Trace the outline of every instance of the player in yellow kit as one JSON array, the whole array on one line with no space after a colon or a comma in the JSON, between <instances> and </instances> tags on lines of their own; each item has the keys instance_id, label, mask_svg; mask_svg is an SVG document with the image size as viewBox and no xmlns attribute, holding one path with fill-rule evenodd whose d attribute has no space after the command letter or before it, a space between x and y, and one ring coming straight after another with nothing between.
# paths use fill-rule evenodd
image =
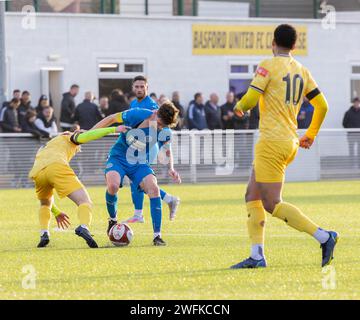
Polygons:
<instances>
[{"instance_id":1,"label":"player in yellow kit","mask_svg":"<svg viewBox=\"0 0 360 320\"><path fill-rule=\"evenodd\" d=\"M259 102L260 114L260 137L255 147L255 154L252 172L245 197L248 215L247 227L252 244L251 256L230 268L234 269L266 267L266 261L264 253L264 238L266 215L265 211L282 220L295 229L301 232L305 232L314 237L321 244L322 252L322 266L329 264L333 257L333 252L339 235L335 232L323 230L300 211L297 207L282 200L282 189L284 181L286 167L294 160L299 147L307 149L311 147L324 119L328 109L327 102L308 70L292 57L290 52L294 49L297 37L296 29L291 26L284 24L277 27L274 33L273 48L274 57L261 62L247 92L234 108L235 113L241 116ZM299 139L297 135L297 117L304 95L308 98L314 107L314 113L312 121L304 136Z\"/></svg>"},{"instance_id":2,"label":"player in yellow kit","mask_svg":"<svg viewBox=\"0 0 360 320\"><path fill-rule=\"evenodd\" d=\"M80 149L80 145L100 138L112 133L119 132L125 132L127 128L123 126L92 130L85 132L76 132L74 133L66 132L58 136L47 143L45 147L41 148L37 153L33 167L28 176L34 181L37 197L40 202L39 219L41 230L40 241L37 247L43 247L47 246L50 240L49 225L52 210L60 227L65 228L69 225L68 216L60 211L53 202L53 190L56 190L60 198L69 197L78 207L78 217L80 221L80 225L75 230L76 235L82 237L91 248L98 248L97 244L91 235L89 231L92 215L92 204L89 196L85 188L69 165L70 161Z\"/></svg>"}]
</instances>

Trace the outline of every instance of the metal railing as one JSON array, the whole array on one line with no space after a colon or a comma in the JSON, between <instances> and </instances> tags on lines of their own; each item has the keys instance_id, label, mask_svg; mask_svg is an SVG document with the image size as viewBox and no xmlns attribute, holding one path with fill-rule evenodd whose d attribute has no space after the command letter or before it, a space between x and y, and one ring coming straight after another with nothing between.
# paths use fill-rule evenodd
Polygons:
<instances>
[{"instance_id":1,"label":"metal railing","mask_svg":"<svg viewBox=\"0 0 360 320\"><path fill-rule=\"evenodd\" d=\"M184 183L204 183L243 182L248 180L252 164L254 146L258 135L258 131L248 130L235 131L231 130L223 131L219 130L211 131L190 131L184 130L180 132L174 132L172 147L174 154L176 169L180 172ZM323 129L310 150L299 150L296 160L290 165L287 171L287 181L313 181L329 179L360 179L360 130ZM28 180L27 175L31 168L38 148L45 144L46 140L39 141L28 134L0 134L0 188L12 188L33 187L32 182ZM104 185L104 167L109 150L116 140L117 136L109 136L82 146L82 151L71 162L71 166L85 185ZM165 165L158 163L153 165L160 184L170 183Z\"/></svg>"}]
</instances>

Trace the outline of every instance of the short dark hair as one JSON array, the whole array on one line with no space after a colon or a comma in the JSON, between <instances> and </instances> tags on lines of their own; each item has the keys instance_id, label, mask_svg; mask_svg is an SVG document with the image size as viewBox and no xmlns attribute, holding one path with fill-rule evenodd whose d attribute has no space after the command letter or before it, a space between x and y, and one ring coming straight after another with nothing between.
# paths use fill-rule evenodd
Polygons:
<instances>
[{"instance_id":1,"label":"short dark hair","mask_svg":"<svg viewBox=\"0 0 360 320\"><path fill-rule=\"evenodd\" d=\"M197 100L201 95L202 97L202 93L198 92L196 94L195 92L194 99L195 100Z\"/></svg>"},{"instance_id":2,"label":"short dark hair","mask_svg":"<svg viewBox=\"0 0 360 320\"><path fill-rule=\"evenodd\" d=\"M37 115L36 111L32 110L28 110L26 113L25 117L27 120L33 117L36 117Z\"/></svg>"},{"instance_id":3,"label":"short dark hair","mask_svg":"<svg viewBox=\"0 0 360 320\"><path fill-rule=\"evenodd\" d=\"M141 75L138 75L140 76L136 76L133 80L133 83L137 81L145 81L147 84L147 80L146 77L145 77Z\"/></svg>"},{"instance_id":4,"label":"short dark hair","mask_svg":"<svg viewBox=\"0 0 360 320\"><path fill-rule=\"evenodd\" d=\"M79 88L79 85L75 84L71 85L70 89Z\"/></svg>"},{"instance_id":5,"label":"short dark hair","mask_svg":"<svg viewBox=\"0 0 360 320\"><path fill-rule=\"evenodd\" d=\"M157 98L157 97L156 93L152 92L153 93L149 93L151 94L148 96L153 97Z\"/></svg>"},{"instance_id":6,"label":"short dark hair","mask_svg":"<svg viewBox=\"0 0 360 320\"><path fill-rule=\"evenodd\" d=\"M158 117L162 120L163 124L170 127L175 127L177 124L179 111L174 105L171 101L165 101L159 108L157 112Z\"/></svg>"},{"instance_id":7,"label":"short dark hair","mask_svg":"<svg viewBox=\"0 0 360 320\"><path fill-rule=\"evenodd\" d=\"M358 102L360 101L360 98L359 97L356 97L353 99L353 103Z\"/></svg>"},{"instance_id":8,"label":"short dark hair","mask_svg":"<svg viewBox=\"0 0 360 320\"><path fill-rule=\"evenodd\" d=\"M288 49L292 49L294 46L296 42L297 38L297 33L296 29L292 26L288 24L281 24L275 29L274 34L274 39L277 46Z\"/></svg>"},{"instance_id":9,"label":"short dark hair","mask_svg":"<svg viewBox=\"0 0 360 320\"><path fill-rule=\"evenodd\" d=\"M22 92L22 95L30 95L30 92L26 90Z\"/></svg>"},{"instance_id":10,"label":"short dark hair","mask_svg":"<svg viewBox=\"0 0 360 320\"><path fill-rule=\"evenodd\" d=\"M13 89L13 94L18 93L22 92L20 91L22 90L16 89L14 91Z\"/></svg>"},{"instance_id":11,"label":"short dark hair","mask_svg":"<svg viewBox=\"0 0 360 320\"><path fill-rule=\"evenodd\" d=\"M17 98L13 98L10 102L10 104L20 104L21 102L21 100Z\"/></svg>"}]
</instances>

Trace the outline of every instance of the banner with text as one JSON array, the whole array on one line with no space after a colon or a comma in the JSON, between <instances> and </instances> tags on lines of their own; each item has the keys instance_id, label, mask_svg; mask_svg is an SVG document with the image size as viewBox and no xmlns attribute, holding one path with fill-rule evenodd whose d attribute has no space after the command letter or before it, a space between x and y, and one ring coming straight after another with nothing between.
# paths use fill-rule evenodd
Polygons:
<instances>
[{"instance_id":1,"label":"banner with text","mask_svg":"<svg viewBox=\"0 0 360 320\"><path fill-rule=\"evenodd\" d=\"M267 26L239 25L235 26L227 25L193 25L192 28L192 49L194 55L271 55L273 35L276 26ZM298 38L294 54L304 56L308 54L307 49L307 26L296 26L298 34Z\"/></svg>"}]
</instances>

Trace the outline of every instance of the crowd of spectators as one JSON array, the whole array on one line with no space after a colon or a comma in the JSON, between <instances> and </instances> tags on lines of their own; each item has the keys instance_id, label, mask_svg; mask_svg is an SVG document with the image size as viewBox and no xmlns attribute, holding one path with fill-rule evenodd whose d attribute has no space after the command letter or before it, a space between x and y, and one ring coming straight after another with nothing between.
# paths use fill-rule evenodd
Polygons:
<instances>
[{"instance_id":1,"label":"crowd of spectators","mask_svg":"<svg viewBox=\"0 0 360 320\"><path fill-rule=\"evenodd\" d=\"M70 130L76 127L87 130L94 126L98 121L111 114L124 111L128 109L132 100L136 98L133 93L125 94L119 89L114 89L109 96L101 96L96 104L93 92L85 92L84 100L76 106L75 98L79 93L79 85L73 84L69 91L63 94L59 121L55 118L51 100L45 95L41 96L36 106L31 102L31 94L27 91L14 90L12 99L1 106L0 115L0 127L4 133L30 133L37 137L48 137L62 131ZM219 104L220 98L216 93L211 93L207 100L201 92L196 93L186 108L181 102L180 93L176 90L169 99L166 95L162 94L158 97L156 93L151 93L150 97L160 105L165 101L171 100L179 111L179 119L175 130L180 130L185 128L201 130L230 129L242 130L251 129L257 129L259 125L259 110L258 106L246 113L240 118L233 112L233 108L245 92L236 95L232 92L227 93L223 104ZM313 109L310 103L305 99L298 116L299 128L307 128L312 120Z\"/></svg>"}]
</instances>

